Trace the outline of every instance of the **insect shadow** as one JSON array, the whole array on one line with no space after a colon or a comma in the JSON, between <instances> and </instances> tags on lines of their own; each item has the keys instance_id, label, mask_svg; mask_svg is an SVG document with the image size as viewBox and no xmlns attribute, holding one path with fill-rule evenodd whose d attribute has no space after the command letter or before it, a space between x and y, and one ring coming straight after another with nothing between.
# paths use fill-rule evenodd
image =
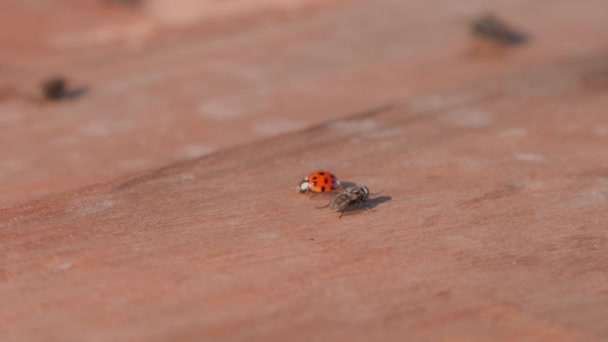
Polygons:
<instances>
[{"instance_id":1,"label":"insect shadow","mask_svg":"<svg viewBox=\"0 0 608 342\"><path fill-rule=\"evenodd\" d=\"M73 99L77 98L86 94L90 91L90 88L84 86L80 86L80 87L68 90L67 89L63 95L64 100L65 99Z\"/></svg>"},{"instance_id":2,"label":"insect shadow","mask_svg":"<svg viewBox=\"0 0 608 342\"><path fill-rule=\"evenodd\" d=\"M373 198L372 198L361 204L361 206L365 208L372 209L381 204L389 201L392 200L392 196L381 196Z\"/></svg>"},{"instance_id":3,"label":"insect shadow","mask_svg":"<svg viewBox=\"0 0 608 342\"><path fill-rule=\"evenodd\" d=\"M375 211L374 208L381 204L392 200L392 196L378 196L380 197L370 198L366 200L366 201L352 206L346 209L340 217L344 216L348 216L357 215L371 211Z\"/></svg>"}]
</instances>

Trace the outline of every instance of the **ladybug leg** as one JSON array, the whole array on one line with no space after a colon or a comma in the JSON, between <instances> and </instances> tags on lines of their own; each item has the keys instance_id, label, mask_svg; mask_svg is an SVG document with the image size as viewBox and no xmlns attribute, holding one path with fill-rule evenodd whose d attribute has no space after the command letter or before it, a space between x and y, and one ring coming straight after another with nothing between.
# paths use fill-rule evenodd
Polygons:
<instances>
[{"instance_id":1,"label":"ladybug leg","mask_svg":"<svg viewBox=\"0 0 608 342\"><path fill-rule=\"evenodd\" d=\"M327 205L319 207L315 207L318 209L326 208L330 206L330 204L327 204Z\"/></svg>"},{"instance_id":2,"label":"ladybug leg","mask_svg":"<svg viewBox=\"0 0 608 342\"><path fill-rule=\"evenodd\" d=\"M339 219L341 219L341 218L344 214L345 211L341 211L340 214Z\"/></svg>"}]
</instances>

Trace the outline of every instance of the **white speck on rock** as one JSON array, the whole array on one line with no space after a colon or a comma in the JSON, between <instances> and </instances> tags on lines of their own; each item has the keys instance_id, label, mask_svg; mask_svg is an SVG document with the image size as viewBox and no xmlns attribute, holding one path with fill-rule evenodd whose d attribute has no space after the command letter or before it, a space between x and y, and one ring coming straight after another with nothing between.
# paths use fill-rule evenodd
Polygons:
<instances>
[{"instance_id":1,"label":"white speck on rock","mask_svg":"<svg viewBox=\"0 0 608 342\"><path fill-rule=\"evenodd\" d=\"M264 234L264 237L269 240L274 240L278 238L279 236L279 234L275 232L272 232Z\"/></svg>"},{"instance_id":2,"label":"white speck on rock","mask_svg":"<svg viewBox=\"0 0 608 342\"><path fill-rule=\"evenodd\" d=\"M221 61L211 61L206 64L207 68L212 71L228 75L235 76L241 79L254 83L259 87L263 82L263 78L264 74L257 68L253 66L239 63L235 62L231 62L222 60Z\"/></svg>"},{"instance_id":3,"label":"white speck on rock","mask_svg":"<svg viewBox=\"0 0 608 342\"><path fill-rule=\"evenodd\" d=\"M201 104L198 109L201 115L205 117L221 121L232 120L264 110L269 108L269 104L258 95L251 95L246 97L232 98L221 100L215 100L207 101Z\"/></svg>"},{"instance_id":4,"label":"white speck on rock","mask_svg":"<svg viewBox=\"0 0 608 342\"><path fill-rule=\"evenodd\" d=\"M527 153L520 153L515 156L515 160L533 163L544 163L546 162L546 158L542 156L537 154Z\"/></svg>"},{"instance_id":5,"label":"white speck on rock","mask_svg":"<svg viewBox=\"0 0 608 342\"><path fill-rule=\"evenodd\" d=\"M84 47L98 45L103 45L117 43L121 43L132 48L138 48L152 36L156 31L158 26L155 22L147 20L135 20L127 24L109 24L81 29L77 31L61 32L52 34L47 41L51 45L58 48L67 48Z\"/></svg>"},{"instance_id":6,"label":"white speck on rock","mask_svg":"<svg viewBox=\"0 0 608 342\"><path fill-rule=\"evenodd\" d=\"M207 145L199 144L192 144L184 147L181 154L185 157L188 158L195 158L203 156L208 154L216 150L212 147Z\"/></svg>"},{"instance_id":7,"label":"white speck on rock","mask_svg":"<svg viewBox=\"0 0 608 342\"><path fill-rule=\"evenodd\" d=\"M348 133L352 133L370 131L378 128L378 124L374 120L370 119L366 119L364 120L340 120L329 123L328 127L336 130L343 131Z\"/></svg>"},{"instance_id":8,"label":"white speck on rock","mask_svg":"<svg viewBox=\"0 0 608 342\"><path fill-rule=\"evenodd\" d=\"M430 112L438 110L445 106L445 101L443 97L436 95L432 95L428 96L422 97L412 100L410 103L410 107L413 112Z\"/></svg>"},{"instance_id":9,"label":"white speck on rock","mask_svg":"<svg viewBox=\"0 0 608 342\"><path fill-rule=\"evenodd\" d=\"M189 174L185 174L180 177L181 180L193 180L196 178L193 175Z\"/></svg>"},{"instance_id":10,"label":"white speck on rock","mask_svg":"<svg viewBox=\"0 0 608 342\"><path fill-rule=\"evenodd\" d=\"M206 14L205 8L210 6L204 2L191 0L181 1L177 5L163 0L153 0L147 2L145 8L146 15L163 24L163 25L179 27L189 25L198 21Z\"/></svg>"},{"instance_id":11,"label":"white speck on rock","mask_svg":"<svg viewBox=\"0 0 608 342\"><path fill-rule=\"evenodd\" d=\"M598 190L592 190L589 195L590 195L590 198L594 201L598 201L602 202L606 200L607 198L607 196L606 191Z\"/></svg>"},{"instance_id":12,"label":"white speck on rock","mask_svg":"<svg viewBox=\"0 0 608 342\"><path fill-rule=\"evenodd\" d=\"M512 129L505 130L499 133L499 137L504 138L517 138L525 136L528 134L528 130L524 128L510 128Z\"/></svg>"},{"instance_id":13,"label":"white speck on rock","mask_svg":"<svg viewBox=\"0 0 608 342\"><path fill-rule=\"evenodd\" d=\"M593 130L596 135L603 136L607 136L608 134L608 126L597 126L599 127L595 127L594 130Z\"/></svg>"},{"instance_id":14,"label":"white speck on rock","mask_svg":"<svg viewBox=\"0 0 608 342\"><path fill-rule=\"evenodd\" d=\"M245 111L237 106L224 102L207 102L200 105L199 110L204 116L215 119L220 120L230 120L238 118L246 113Z\"/></svg>"},{"instance_id":15,"label":"white speck on rock","mask_svg":"<svg viewBox=\"0 0 608 342\"><path fill-rule=\"evenodd\" d=\"M462 109L449 113L444 119L450 124L457 127L470 128L481 128L489 126L494 123L494 119L489 113L476 109Z\"/></svg>"},{"instance_id":16,"label":"white speck on rock","mask_svg":"<svg viewBox=\"0 0 608 342\"><path fill-rule=\"evenodd\" d=\"M379 129L370 134L370 137L377 139L385 139L402 135L402 132L400 128L394 127L396 128Z\"/></svg>"},{"instance_id":17,"label":"white speck on rock","mask_svg":"<svg viewBox=\"0 0 608 342\"><path fill-rule=\"evenodd\" d=\"M266 136L278 135L283 133L292 132L305 127L305 124L302 122L291 120L280 119L274 120L266 121L258 123L253 126L253 131L258 134Z\"/></svg>"},{"instance_id":18,"label":"white speck on rock","mask_svg":"<svg viewBox=\"0 0 608 342\"><path fill-rule=\"evenodd\" d=\"M105 137L109 135L110 133L110 128L103 124L96 123L92 123L81 128L80 132L86 135L100 137Z\"/></svg>"},{"instance_id":19,"label":"white speck on rock","mask_svg":"<svg viewBox=\"0 0 608 342\"><path fill-rule=\"evenodd\" d=\"M26 168L26 166L21 160L15 159L8 159L6 160L0 160L0 175L5 174L7 174L19 172L25 168Z\"/></svg>"},{"instance_id":20,"label":"white speck on rock","mask_svg":"<svg viewBox=\"0 0 608 342\"><path fill-rule=\"evenodd\" d=\"M114 207L114 201L107 199L96 201L92 203L86 203L83 205L76 205L77 213L84 215L88 215L96 213Z\"/></svg>"},{"instance_id":21,"label":"white speck on rock","mask_svg":"<svg viewBox=\"0 0 608 342\"><path fill-rule=\"evenodd\" d=\"M24 119L23 111L16 106L2 105L0 108L0 126L17 124L23 121Z\"/></svg>"},{"instance_id":22,"label":"white speck on rock","mask_svg":"<svg viewBox=\"0 0 608 342\"><path fill-rule=\"evenodd\" d=\"M57 269L61 270L65 270L70 269L73 265L71 263L65 262L57 265Z\"/></svg>"}]
</instances>

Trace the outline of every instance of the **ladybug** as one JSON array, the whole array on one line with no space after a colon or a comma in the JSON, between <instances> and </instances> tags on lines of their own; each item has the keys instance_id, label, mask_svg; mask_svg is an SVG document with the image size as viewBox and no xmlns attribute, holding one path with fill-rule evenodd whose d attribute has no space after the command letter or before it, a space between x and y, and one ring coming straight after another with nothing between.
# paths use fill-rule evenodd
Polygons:
<instances>
[{"instance_id":1,"label":"ladybug","mask_svg":"<svg viewBox=\"0 0 608 342\"><path fill-rule=\"evenodd\" d=\"M325 171L317 171L310 174L300 182L297 188L300 193L303 193L308 191L315 192L328 192L332 191L336 189L340 186L340 182L335 175L329 172Z\"/></svg>"}]
</instances>

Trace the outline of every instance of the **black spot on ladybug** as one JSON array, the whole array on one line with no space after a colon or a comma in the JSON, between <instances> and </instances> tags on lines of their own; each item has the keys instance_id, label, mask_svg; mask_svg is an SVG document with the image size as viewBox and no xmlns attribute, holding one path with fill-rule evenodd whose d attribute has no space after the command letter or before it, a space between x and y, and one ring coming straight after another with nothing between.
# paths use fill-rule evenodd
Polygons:
<instances>
[{"instance_id":1,"label":"black spot on ladybug","mask_svg":"<svg viewBox=\"0 0 608 342\"><path fill-rule=\"evenodd\" d=\"M324 184L328 184L329 182L327 178L324 179Z\"/></svg>"},{"instance_id":2,"label":"black spot on ladybug","mask_svg":"<svg viewBox=\"0 0 608 342\"><path fill-rule=\"evenodd\" d=\"M325 174L325 172L319 172L318 174L322 176L326 175Z\"/></svg>"},{"instance_id":3,"label":"black spot on ladybug","mask_svg":"<svg viewBox=\"0 0 608 342\"><path fill-rule=\"evenodd\" d=\"M313 181L317 179L319 177L315 176L313 177L312 178Z\"/></svg>"},{"instance_id":4,"label":"black spot on ladybug","mask_svg":"<svg viewBox=\"0 0 608 342\"><path fill-rule=\"evenodd\" d=\"M326 190L326 189L323 185L321 188L322 193L323 192L327 191Z\"/></svg>"}]
</instances>

